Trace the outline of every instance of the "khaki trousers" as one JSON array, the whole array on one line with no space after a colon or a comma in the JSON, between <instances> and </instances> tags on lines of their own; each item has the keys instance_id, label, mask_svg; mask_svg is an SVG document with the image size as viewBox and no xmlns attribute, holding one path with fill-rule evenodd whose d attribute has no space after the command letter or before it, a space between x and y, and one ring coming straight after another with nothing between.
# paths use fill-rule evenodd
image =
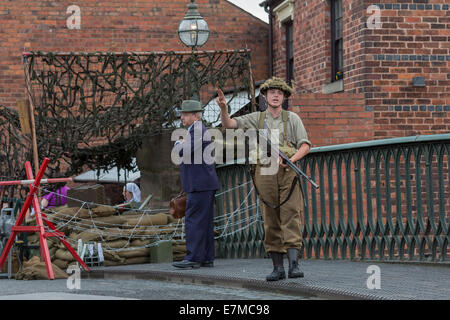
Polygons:
<instances>
[{"instance_id":1,"label":"khaki trousers","mask_svg":"<svg viewBox=\"0 0 450 320\"><path fill-rule=\"evenodd\" d=\"M301 220L303 213L303 200L298 182L289 200L277 209L273 209L267 206L260 200L260 206L264 223L264 228L265 234L264 245L267 252L273 252L286 253L288 248L295 248L300 250L302 247L302 224ZM274 175L261 175L261 166L257 164L255 174L255 183L258 190L260 199L262 198L268 203L274 206L285 200L291 188L292 182L296 175L292 169L288 168L279 168L278 173Z\"/></svg>"}]
</instances>

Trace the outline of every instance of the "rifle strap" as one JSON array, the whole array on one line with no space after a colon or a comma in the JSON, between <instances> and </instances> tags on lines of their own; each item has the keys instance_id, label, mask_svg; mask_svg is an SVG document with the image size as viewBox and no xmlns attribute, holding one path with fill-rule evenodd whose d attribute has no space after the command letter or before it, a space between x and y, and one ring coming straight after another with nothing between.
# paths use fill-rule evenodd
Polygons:
<instances>
[{"instance_id":1,"label":"rifle strap","mask_svg":"<svg viewBox=\"0 0 450 320\"><path fill-rule=\"evenodd\" d=\"M287 137L287 123L289 115L288 111L283 109L282 110L282 118L284 131L283 135L283 139L284 145L286 145ZM267 111L263 111L261 112L260 112L258 124L258 129L260 130L265 128L265 124L266 114Z\"/></svg>"},{"instance_id":2,"label":"rifle strap","mask_svg":"<svg viewBox=\"0 0 450 320\"><path fill-rule=\"evenodd\" d=\"M280 204L276 205L273 205L265 201L262 197L260 193L257 188L255 181L255 176L254 178L255 172L257 170L251 170L251 174L254 187L256 192L260 197L261 201L267 206L273 209L277 209L280 207L289 200L294 190L296 185L299 180L298 176L296 175L292 182L289 192L285 200L283 200Z\"/></svg>"}]
</instances>

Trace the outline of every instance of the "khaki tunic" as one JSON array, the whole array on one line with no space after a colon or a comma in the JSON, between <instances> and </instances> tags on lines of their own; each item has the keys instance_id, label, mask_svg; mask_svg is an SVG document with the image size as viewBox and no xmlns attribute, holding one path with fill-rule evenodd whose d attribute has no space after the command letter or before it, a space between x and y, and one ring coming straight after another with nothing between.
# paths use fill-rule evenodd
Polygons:
<instances>
[{"instance_id":1,"label":"khaki tunic","mask_svg":"<svg viewBox=\"0 0 450 320\"><path fill-rule=\"evenodd\" d=\"M287 142L288 142L298 149L300 148L301 144L306 143L312 145L308 138L307 133L299 116L296 113L288 111L287 128ZM260 112L254 112L249 114L233 118L237 121L238 128L244 130L253 128L254 129L258 129L259 118L260 116ZM281 114L275 119L270 112L266 112L266 124L269 131L274 129L278 129L280 136L279 141L281 145L283 143L284 127Z\"/></svg>"},{"instance_id":2,"label":"khaki tunic","mask_svg":"<svg viewBox=\"0 0 450 320\"><path fill-rule=\"evenodd\" d=\"M275 252L286 253L288 248L295 248L301 250L302 246L302 229L303 201L300 189L298 182L290 198L287 202L277 209L273 209L267 206L260 200L260 206L264 223L265 236L264 243L266 252ZM277 205L287 197L293 180L296 173L289 168L280 168L276 174L272 175L260 175L261 165L257 165L255 175L255 183L260 194L259 196L272 205ZM287 123L287 142L299 149L303 143L312 144L308 139L307 133L299 116L293 112L289 112ZM255 112L250 114L234 118L237 122L239 129L258 129L260 112ZM276 119L270 112L266 112L266 125L269 130L278 129L280 133L280 144L283 144L284 126L281 113Z\"/></svg>"}]
</instances>

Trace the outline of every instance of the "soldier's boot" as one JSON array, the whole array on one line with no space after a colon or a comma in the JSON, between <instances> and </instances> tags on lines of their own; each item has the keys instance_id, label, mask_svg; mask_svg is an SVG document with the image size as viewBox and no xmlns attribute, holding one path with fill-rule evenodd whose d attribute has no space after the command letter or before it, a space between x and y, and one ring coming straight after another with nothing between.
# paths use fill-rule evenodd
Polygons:
<instances>
[{"instance_id":1,"label":"soldier's boot","mask_svg":"<svg viewBox=\"0 0 450 320\"><path fill-rule=\"evenodd\" d=\"M266 278L267 281L276 281L281 280L286 278L286 276L283 264L283 255L282 253L274 252L270 252L270 256L272 260L274 269L273 270Z\"/></svg>"},{"instance_id":2,"label":"soldier's boot","mask_svg":"<svg viewBox=\"0 0 450 320\"><path fill-rule=\"evenodd\" d=\"M298 260L299 250L295 248L289 248L288 250L287 248L287 253L289 264L288 277L291 278L301 278L305 276L301 270L300 272Z\"/></svg>"}]
</instances>

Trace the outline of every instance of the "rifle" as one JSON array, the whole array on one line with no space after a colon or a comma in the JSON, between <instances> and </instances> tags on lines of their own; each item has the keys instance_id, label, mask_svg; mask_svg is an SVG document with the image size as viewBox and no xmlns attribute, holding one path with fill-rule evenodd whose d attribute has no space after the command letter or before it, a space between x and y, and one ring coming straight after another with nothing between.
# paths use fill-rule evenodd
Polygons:
<instances>
[{"instance_id":1,"label":"rifle","mask_svg":"<svg viewBox=\"0 0 450 320\"><path fill-rule=\"evenodd\" d=\"M290 160L287 156L276 147L273 147L274 150L278 152L279 156L282 158L283 162L287 164L296 174L296 176L292 182L289 193L286 198L277 205L274 205L267 202L260 196L261 201L267 206L273 208L271 209L276 209L280 207L288 201L294 190L296 183L299 182L300 190L302 194L305 208L307 208L307 203L304 192L302 186L300 182L302 177L306 179L316 189L320 188L315 182L293 163ZM272 150L272 144L269 138L263 135L258 134L259 137L266 141L266 143ZM253 182L253 184L257 194L261 195L260 194L255 183L254 170L250 170Z\"/></svg>"},{"instance_id":2,"label":"rifle","mask_svg":"<svg viewBox=\"0 0 450 320\"><path fill-rule=\"evenodd\" d=\"M319 189L319 187L312 178L307 175L291 161L290 160L284 153L280 151L278 147L272 145L270 139L263 134L259 134L259 137L264 139L270 148L276 150L279 154L283 161L283 163L287 164L297 175L299 178L302 177L306 179L315 189Z\"/></svg>"}]
</instances>

